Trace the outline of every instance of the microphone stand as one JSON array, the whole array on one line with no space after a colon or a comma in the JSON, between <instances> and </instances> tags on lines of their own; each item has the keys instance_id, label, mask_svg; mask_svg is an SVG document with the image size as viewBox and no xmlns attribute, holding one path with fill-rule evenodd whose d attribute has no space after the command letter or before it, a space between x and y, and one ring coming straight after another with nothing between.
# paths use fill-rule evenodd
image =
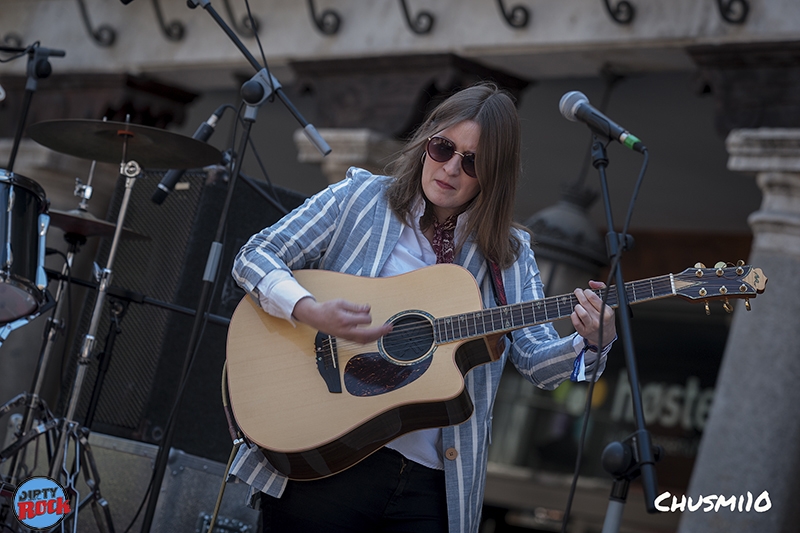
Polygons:
<instances>
[{"instance_id":1,"label":"microphone stand","mask_svg":"<svg viewBox=\"0 0 800 533\"><path fill-rule=\"evenodd\" d=\"M21 116L18 122L7 169L10 174L13 169L33 96L38 87L38 79L48 78L52 71L52 67L48 61L49 57L65 57L65 51L45 48L38 46L34 46L22 49L18 48L0 47L0 51L9 52L25 52L29 55L27 67L27 77L23 102L21 109Z\"/></svg>"},{"instance_id":2,"label":"microphone stand","mask_svg":"<svg viewBox=\"0 0 800 533\"><path fill-rule=\"evenodd\" d=\"M645 426L644 413L634 349L628 302L620 260L623 251L628 248L629 236L615 232L606 171L608 160L605 144L594 135L591 153L593 166L598 170L608 230L606 237L606 246L609 259L614 271L621 330L618 335L622 339L632 399L634 417L637 429L623 444L617 443L630 458L630 464L625 463L625 468L617 469L615 482L611 493L608 511L602 533L614 533L619 531L620 522L630 480L641 474L647 513L656 513L655 500L657 493L657 484L655 466L657 452L651 444L651 438Z\"/></svg>"},{"instance_id":3,"label":"microphone stand","mask_svg":"<svg viewBox=\"0 0 800 533\"><path fill-rule=\"evenodd\" d=\"M209 0L187 0L187 5L192 8L202 5L241 52L257 72L250 80L242 85L241 94L247 106L243 119L244 129L237 155L232 160L227 193L219 219L214 240L211 245L202 281L202 287L193 324L184 358L181 376L181 384L185 382L201 337L203 323L207 314L209 302L223 248L222 242L227 218L235 186L253 123L255 122L258 109L273 93L277 95L302 126L306 135L317 148L326 156L331 150L311 123L306 121L284 93L278 80L263 68L211 5ZM155 460L153 476L141 531L147 533L151 530L159 494L168 462L171 446L174 439L175 425L174 418L171 418L167 426ZM183 386L181 385L173 407L173 417L176 416L182 398Z\"/></svg>"}]
</instances>

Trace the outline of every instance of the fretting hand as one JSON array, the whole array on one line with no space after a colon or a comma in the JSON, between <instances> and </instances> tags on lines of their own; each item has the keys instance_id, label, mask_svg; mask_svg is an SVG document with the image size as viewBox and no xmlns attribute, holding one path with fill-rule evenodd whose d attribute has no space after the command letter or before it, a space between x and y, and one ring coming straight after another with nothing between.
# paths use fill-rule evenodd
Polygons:
<instances>
[{"instance_id":1,"label":"fretting hand","mask_svg":"<svg viewBox=\"0 0 800 533\"><path fill-rule=\"evenodd\" d=\"M602 302L601 298L595 293L593 289L603 289L606 284L596 281L589 281L589 289L575 289L574 293L578 301L570 317L573 325L578 333L591 344L597 346L601 349L613 341L616 335L614 310L606 304L604 310L603 333L603 342L601 343L599 337L600 313Z\"/></svg>"}]
</instances>

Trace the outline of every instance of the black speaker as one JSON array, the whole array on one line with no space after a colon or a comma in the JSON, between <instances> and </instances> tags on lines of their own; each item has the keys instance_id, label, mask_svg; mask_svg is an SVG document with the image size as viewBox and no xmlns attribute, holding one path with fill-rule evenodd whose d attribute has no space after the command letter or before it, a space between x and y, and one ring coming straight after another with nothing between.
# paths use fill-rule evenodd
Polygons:
<instances>
[{"instance_id":1,"label":"black speaker","mask_svg":"<svg viewBox=\"0 0 800 533\"><path fill-rule=\"evenodd\" d=\"M170 410L176 399L194 317L175 308L194 310L197 306L210 247L215 236L228 189L224 175L193 172L183 178L187 187L173 192L162 205L156 205L149 199L161 175L155 173L139 178L132 189L124 227L148 236L150 240L121 240L112 269L112 286L118 295L109 295L97 334L97 346L76 413L77 420L84 420L91 403L92 390L98 389L99 393L91 423L91 430L119 437L157 444L163 436ZM225 323L245 293L233 281L230 272L235 254L252 234L280 219L285 212L263 197L275 198L288 211L300 205L306 197L297 192L259 182L249 183L241 179L236 184L225 229L222 256L209 312L224 323L209 322L205 326L176 417L176 431L172 446L197 456L227 463L231 442L221 401L221 383L227 328ZM84 332L88 330L94 302L94 292L87 297L71 360L76 362ZM116 223L125 185L120 179L106 219ZM98 249L97 264L106 266L111 244L108 238ZM63 407L72 383L72 376L64 380L61 403ZM111 308L125 308L118 326L112 321ZM98 373L99 361L108 357L108 372ZM113 349L107 351L108 339L113 337Z\"/></svg>"}]
</instances>

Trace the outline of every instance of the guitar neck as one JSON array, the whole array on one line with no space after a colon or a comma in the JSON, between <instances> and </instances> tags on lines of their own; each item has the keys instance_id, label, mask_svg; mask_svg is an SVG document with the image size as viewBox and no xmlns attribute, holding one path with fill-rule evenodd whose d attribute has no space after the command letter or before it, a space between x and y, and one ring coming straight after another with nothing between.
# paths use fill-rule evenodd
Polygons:
<instances>
[{"instance_id":1,"label":"guitar neck","mask_svg":"<svg viewBox=\"0 0 800 533\"><path fill-rule=\"evenodd\" d=\"M555 321L570 316L578 302L574 293L570 293L527 302L502 306L469 313L442 317L434 320L435 342L441 344L480 337L496 333L501 333L539 324ZM676 292L672 273L671 274L625 283L627 302L632 304L674 296ZM608 307L616 308L619 304L617 285L609 287L607 302ZM602 297L602 290L593 291Z\"/></svg>"}]
</instances>

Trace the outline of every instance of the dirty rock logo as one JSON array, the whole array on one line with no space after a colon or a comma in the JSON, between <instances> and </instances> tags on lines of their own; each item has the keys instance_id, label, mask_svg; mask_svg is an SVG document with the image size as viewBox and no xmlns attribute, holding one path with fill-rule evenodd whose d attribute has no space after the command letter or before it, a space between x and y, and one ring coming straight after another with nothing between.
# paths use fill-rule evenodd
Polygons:
<instances>
[{"instance_id":1,"label":"dirty rock logo","mask_svg":"<svg viewBox=\"0 0 800 533\"><path fill-rule=\"evenodd\" d=\"M14 492L13 501L13 506L16 517L21 524L33 530L41 530L50 528L59 524L70 511L70 503L62 486L51 478L41 476L28 478L20 484Z\"/></svg>"}]
</instances>

